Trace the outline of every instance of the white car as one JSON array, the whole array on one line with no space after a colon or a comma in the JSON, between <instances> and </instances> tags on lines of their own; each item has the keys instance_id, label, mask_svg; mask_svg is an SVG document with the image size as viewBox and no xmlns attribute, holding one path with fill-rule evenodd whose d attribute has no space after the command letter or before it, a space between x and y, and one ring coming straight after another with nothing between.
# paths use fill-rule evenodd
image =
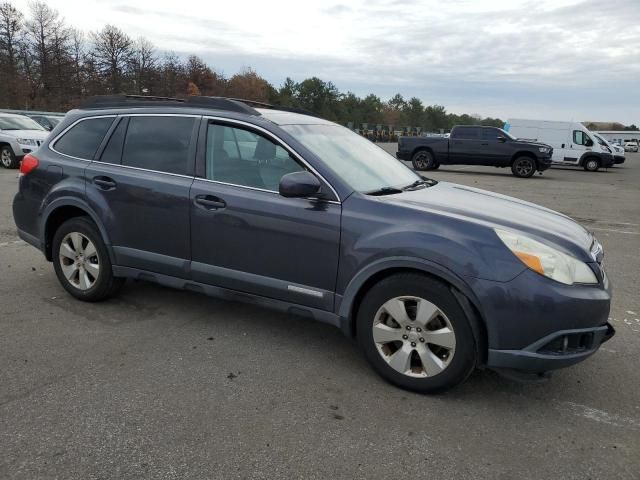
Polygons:
<instances>
[{"instance_id":1,"label":"white car","mask_svg":"<svg viewBox=\"0 0 640 480\"><path fill-rule=\"evenodd\" d=\"M36 122L28 117L21 115L4 113L0 113L0 165L5 168L17 168L22 158L27 154L37 150L47 136L49 132Z\"/></svg>"},{"instance_id":2,"label":"white car","mask_svg":"<svg viewBox=\"0 0 640 480\"><path fill-rule=\"evenodd\" d=\"M633 141L629 141L625 142L624 150L627 152L638 152L639 149L638 142L634 140Z\"/></svg>"}]
</instances>

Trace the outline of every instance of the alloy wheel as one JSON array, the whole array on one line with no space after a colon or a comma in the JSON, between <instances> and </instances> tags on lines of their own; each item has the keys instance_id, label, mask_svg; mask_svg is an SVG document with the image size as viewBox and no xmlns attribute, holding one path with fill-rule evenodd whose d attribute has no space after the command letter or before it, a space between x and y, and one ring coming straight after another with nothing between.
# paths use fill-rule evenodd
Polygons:
<instances>
[{"instance_id":1,"label":"alloy wheel","mask_svg":"<svg viewBox=\"0 0 640 480\"><path fill-rule=\"evenodd\" d=\"M524 159L517 163L517 164L515 168L519 176L525 177L531 174L531 172L533 168L533 162L528 159Z\"/></svg>"},{"instance_id":2,"label":"alloy wheel","mask_svg":"<svg viewBox=\"0 0 640 480\"><path fill-rule=\"evenodd\" d=\"M60 245L59 256L60 266L65 277L72 286L80 290L85 291L91 288L96 282L100 273L100 262L95 245L84 234L77 232L71 232L64 237Z\"/></svg>"},{"instance_id":3,"label":"alloy wheel","mask_svg":"<svg viewBox=\"0 0 640 480\"><path fill-rule=\"evenodd\" d=\"M456 336L450 321L441 309L431 302L419 297L408 296L393 298L385 302L376 313L373 324L373 338L378 352L391 368L404 375L417 378L432 377L444 371L450 364L455 354Z\"/></svg>"},{"instance_id":4,"label":"alloy wheel","mask_svg":"<svg viewBox=\"0 0 640 480\"><path fill-rule=\"evenodd\" d=\"M11 152L6 148L5 148L1 150L0 155L0 161L5 168L10 168L12 161Z\"/></svg>"}]
</instances>

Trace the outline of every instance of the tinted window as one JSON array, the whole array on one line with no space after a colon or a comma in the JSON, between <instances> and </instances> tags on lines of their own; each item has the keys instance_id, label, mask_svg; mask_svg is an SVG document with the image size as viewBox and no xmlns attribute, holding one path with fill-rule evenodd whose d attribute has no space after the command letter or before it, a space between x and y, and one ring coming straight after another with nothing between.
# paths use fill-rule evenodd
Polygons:
<instances>
[{"instance_id":1,"label":"tinted window","mask_svg":"<svg viewBox=\"0 0 640 480\"><path fill-rule=\"evenodd\" d=\"M55 150L64 154L88 160L92 160L96 152L106 133L114 119L112 116L105 118L98 118L85 120L78 123L63 135L54 145Z\"/></svg>"},{"instance_id":2,"label":"tinted window","mask_svg":"<svg viewBox=\"0 0 640 480\"><path fill-rule=\"evenodd\" d=\"M481 134L481 136L483 140L490 140L497 141L497 137L503 134L499 131L500 130L489 128L482 128L481 130L480 128Z\"/></svg>"},{"instance_id":3,"label":"tinted window","mask_svg":"<svg viewBox=\"0 0 640 480\"><path fill-rule=\"evenodd\" d=\"M164 117L130 117L123 151L122 160L123 165L177 174L186 174L188 163L190 142L195 119L187 117L168 116Z\"/></svg>"},{"instance_id":4,"label":"tinted window","mask_svg":"<svg viewBox=\"0 0 640 480\"><path fill-rule=\"evenodd\" d=\"M206 149L206 177L211 180L227 183L275 191L279 191L279 182L283 175L304 169L295 160L291 158L286 150L265 137L247 130L222 125L210 124L208 127Z\"/></svg>"},{"instance_id":5,"label":"tinted window","mask_svg":"<svg viewBox=\"0 0 640 480\"><path fill-rule=\"evenodd\" d=\"M100 161L105 163L120 164L122 151L126 130L127 122L128 118L122 118L116 128L113 132L101 156Z\"/></svg>"},{"instance_id":6,"label":"tinted window","mask_svg":"<svg viewBox=\"0 0 640 480\"><path fill-rule=\"evenodd\" d=\"M457 127L453 132L452 137L458 139L475 139L479 138L478 128L472 127Z\"/></svg>"}]
</instances>

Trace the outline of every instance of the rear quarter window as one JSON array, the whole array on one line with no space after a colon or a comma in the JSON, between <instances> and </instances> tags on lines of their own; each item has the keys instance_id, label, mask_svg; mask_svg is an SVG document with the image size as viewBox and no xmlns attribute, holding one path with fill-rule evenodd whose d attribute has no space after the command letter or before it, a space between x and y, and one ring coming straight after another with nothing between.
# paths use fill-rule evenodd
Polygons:
<instances>
[{"instance_id":1,"label":"rear quarter window","mask_svg":"<svg viewBox=\"0 0 640 480\"><path fill-rule=\"evenodd\" d=\"M76 124L59 138L53 146L54 150L60 153L74 157L88 160L92 160L105 135L112 123L115 117L103 117L83 120Z\"/></svg>"}]
</instances>

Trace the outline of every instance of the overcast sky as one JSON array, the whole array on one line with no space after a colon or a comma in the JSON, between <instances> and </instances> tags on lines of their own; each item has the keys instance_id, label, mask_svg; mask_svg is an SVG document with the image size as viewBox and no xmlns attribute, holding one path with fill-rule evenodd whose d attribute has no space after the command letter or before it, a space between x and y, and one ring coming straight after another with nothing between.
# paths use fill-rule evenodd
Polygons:
<instances>
[{"instance_id":1,"label":"overcast sky","mask_svg":"<svg viewBox=\"0 0 640 480\"><path fill-rule=\"evenodd\" d=\"M455 113L477 113L484 116L611 121L640 124L640 0L356 0L349 2L290 0L171 0L47 0L71 24L86 31L99 29L106 23L115 24L134 37L145 36L160 49L182 54L197 53L216 69L230 75L249 65L277 87L288 75L298 82L313 75L333 82L343 92L351 90L361 96L372 92L386 100L398 91L407 98L415 95L426 104L442 104ZM28 0L13 0L15 5L26 12Z\"/></svg>"}]
</instances>

